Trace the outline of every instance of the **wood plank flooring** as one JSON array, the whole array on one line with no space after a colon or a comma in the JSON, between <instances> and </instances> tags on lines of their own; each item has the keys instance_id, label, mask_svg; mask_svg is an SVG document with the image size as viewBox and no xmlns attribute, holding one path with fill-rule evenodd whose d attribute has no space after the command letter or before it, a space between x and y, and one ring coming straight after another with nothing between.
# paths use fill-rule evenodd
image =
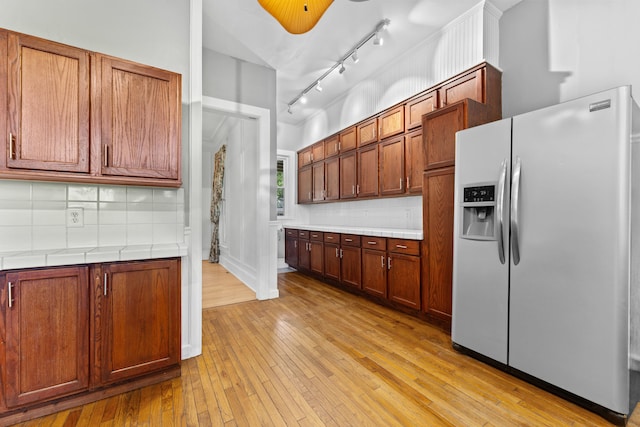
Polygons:
<instances>
[{"instance_id":1,"label":"wood plank flooring","mask_svg":"<svg viewBox=\"0 0 640 427\"><path fill-rule=\"evenodd\" d=\"M603 426L610 425L599 416L452 350L449 336L419 320L369 302L294 272L279 275L280 299L246 302L203 311L203 355L182 362L182 377L170 381L25 423L21 426L307 426ZM628 426L639 427L637 409Z\"/></svg>"},{"instance_id":2,"label":"wood plank flooring","mask_svg":"<svg viewBox=\"0 0 640 427\"><path fill-rule=\"evenodd\" d=\"M255 300L256 296L255 292L248 287L232 274L219 264L202 261L202 308L205 309L243 302Z\"/></svg>"}]
</instances>

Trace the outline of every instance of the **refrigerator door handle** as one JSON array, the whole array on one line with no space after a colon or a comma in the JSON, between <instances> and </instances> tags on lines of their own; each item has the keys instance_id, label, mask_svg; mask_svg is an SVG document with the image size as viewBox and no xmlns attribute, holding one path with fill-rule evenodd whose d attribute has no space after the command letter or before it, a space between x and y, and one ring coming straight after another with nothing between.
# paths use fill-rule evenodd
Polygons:
<instances>
[{"instance_id":1,"label":"refrigerator door handle","mask_svg":"<svg viewBox=\"0 0 640 427\"><path fill-rule=\"evenodd\" d=\"M497 242L499 259L501 264L505 264L504 235L503 226L504 228L504 196L507 167L507 161L505 158L501 165L501 170L498 184L496 205L497 229Z\"/></svg>"},{"instance_id":2,"label":"refrigerator door handle","mask_svg":"<svg viewBox=\"0 0 640 427\"><path fill-rule=\"evenodd\" d=\"M518 209L519 205L520 181L521 175L521 159L517 156L513 171L512 180L511 203L511 248L514 265L518 265L520 261L519 244L519 213Z\"/></svg>"}]
</instances>

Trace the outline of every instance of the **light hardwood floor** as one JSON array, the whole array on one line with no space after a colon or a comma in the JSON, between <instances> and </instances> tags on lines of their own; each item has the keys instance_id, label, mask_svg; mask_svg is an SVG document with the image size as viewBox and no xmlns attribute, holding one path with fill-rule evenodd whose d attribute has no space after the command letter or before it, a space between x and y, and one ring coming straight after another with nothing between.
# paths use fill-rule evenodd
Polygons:
<instances>
[{"instance_id":1,"label":"light hardwood floor","mask_svg":"<svg viewBox=\"0 0 640 427\"><path fill-rule=\"evenodd\" d=\"M280 298L266 301L254 301L205 310L203 314L203 355L182 362L182 377L176 379L29 422L21 426L109 426L142 425L153 426L517 426L605 426L610 425L599 416L453 350L448 335L419 320L369 302L294 272L278 275ZM635 414L627 426L640 427Z\"/></svg>"},{"instance_id":2,"label":"light hardwood floor","mask_svg":"<svg viewBox=\"0 0 640 427\"><path fill-rule=\"evenodd\" d=\"M242 282L224 268L219 264L202 261L202 308L205 309L254 300L256 299L256 294Z\"/></svg>"}]
</instances>

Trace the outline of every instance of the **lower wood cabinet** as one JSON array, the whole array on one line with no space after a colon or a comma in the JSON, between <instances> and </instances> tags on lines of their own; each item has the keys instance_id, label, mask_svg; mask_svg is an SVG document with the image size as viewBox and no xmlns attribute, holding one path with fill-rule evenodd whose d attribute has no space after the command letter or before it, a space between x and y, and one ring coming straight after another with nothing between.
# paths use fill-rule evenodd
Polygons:
<instances>
[{"instance_id":1,"label":"lower wood cabinet","mask_svg":"<svg viewBox=\"0 0 640 427\"><path fill-rule=\"evenodd\" d=\"M285 234L290 237L286 247L293 247L297 244L300 249L298 253L298 269L304 273L308 272L332 282L338 282L348 288L354 288L368 294L397 303L417 311L422 307L421 264L421 242L416 240L389 238L327 232L320 232L292 229L285 229ZM323 268L319 268L321 261ZM296 268L292 263L288 265Z\"/></svg>"},{"instance_id":2,"label":"lower wood cabinet","mask_svg":"<svg viewBox=\"0 0 640 427\"><path fill-rule=\"evenodd\" d=\"M290 267L294 268L298 268L298 231L296 230L287 229L285 232L285 261Z\"/></svg>"},{"instance_id":3,"label":"lower wood cabinet","mask_svg":"<svg viewBox=\"0 0 640 427\"><path fill-rule=\"evenodd\" d=\"M27 270L7 273L4 283L6 306L6 360L3 364L6 381L4 391L6 406L11 408L62 396L88 389L89 382L89 292L87 267L70 267L40 270Z\"/></svg>"},{"instance_id":4,"label":"lower wood cabinet","mask_svg":"<svg viewBox=\"0 0 640 427\"><path fill-rule=\"evenodd\" d=\"M175 284L180 282L178 260L151 261L105 264L101 266L103 292L97 296L96 327L96 365L100 367L100 382L109 383L137 376L180 363L180 288Z\"/></svg>"},{"instance_id":5,"label":"lower wood cabinet","mask_svg":"<svg viewBox=\"0 0 640 427\"><path fill-rule=\"evenodd\" d=\"M82 404L180 375L181 342L180 289L180 259L159 259L153 260L30 269L0 272L0 426L55 412L62 408ZM35 406L39 408L35 416L29 409Z\"/></svg>"}]
</instances>

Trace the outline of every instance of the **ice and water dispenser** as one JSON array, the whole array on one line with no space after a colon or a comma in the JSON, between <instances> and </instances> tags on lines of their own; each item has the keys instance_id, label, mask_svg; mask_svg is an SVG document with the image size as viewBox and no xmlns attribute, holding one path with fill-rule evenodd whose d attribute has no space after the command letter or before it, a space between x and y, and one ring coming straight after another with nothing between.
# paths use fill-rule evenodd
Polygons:
<instances>
[{"instance_id":1,"label":"ice and water dispenser","mask_svg":"<svg viewBox=\"0 0 640 427\"><path fill-rule=\"evenodd\" d=\"M462 229L461 238L476 240L496 240L495 226L496 224L496 183L477 183L463 186L462 217Z\"/></svg>"}]
</instances>

